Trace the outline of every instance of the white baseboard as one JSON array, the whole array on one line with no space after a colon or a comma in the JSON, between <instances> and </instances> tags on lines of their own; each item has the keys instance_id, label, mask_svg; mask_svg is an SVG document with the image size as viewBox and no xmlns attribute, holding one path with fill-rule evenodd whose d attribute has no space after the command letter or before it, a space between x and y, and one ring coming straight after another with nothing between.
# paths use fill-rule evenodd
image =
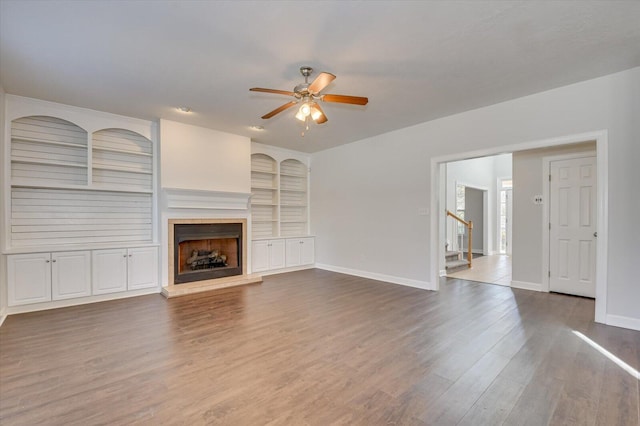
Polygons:
<instances>
[{"instance_id":1,"label":"white baseboard","mask_svg":"<svg viewBox=\"0 0 640 426\"><path fill-rule=\"evenodd\" d=\"M316 263L315 267L319 269L351 275L381 281L427 290L434 290L429 282L410 279L371 272L358 270L331 265L321 264Z\"/></svg>"},{"instance_id":2,"label":"white baseboard","mask_svg":"<svg viewBox=\"0 0 640 426\"><path fill-rule=\"evenodd\" d=\"M539 283L534 283L519 281L511 281L511 287L514 288L541 292L542 290L542 285Z\"/></svg>"},{"instance_id":3,"label":"white baseboard","mask_svg":"<svg viewBox=\"0 0 640 426\"><path fill-rule=\"evenodd\" d=\"M1 316L0 314L0 325L1 327L4 322L7 316L6 314L2 314Z\"/></svg>"},{"instance_id":4,"label":"white baseboard","mask_svg":"<svg viewBox=\"0 0 640 426\"><path fill-rule=\"evenodd\" d=\"M59 308L79 305L132 297L157 293L160 293L161 289L157 286L152 288L134 290L123 292L77 298L41 303L22 305L7 307L7 315L38 311Z\"/></svg>"},{"instance_id":5,"label":"white baseboard","mask_svg":"<svg viewBox=\"0 0 640 426\"><path fill-rule=\"evenodd\" d=\"M271 275L283 273L292 272L309 269L312 269L316 267L314 264L310 264L312 265L307 265L292 267L277 269L265 271L261 271L256 273L262 276L266 276Z\"/></svg>"},{"instance_id":6,"label":"white baseboard","mask_svg":"<svg viewBox=\"0 0 640 426\"><path fill-rule=\"evenodd\" d=\"M606 324L609 325L628 329L640 331L640 318L635 318L623 316L608 314L606 316Z\"/></svg>"}]
</instances>

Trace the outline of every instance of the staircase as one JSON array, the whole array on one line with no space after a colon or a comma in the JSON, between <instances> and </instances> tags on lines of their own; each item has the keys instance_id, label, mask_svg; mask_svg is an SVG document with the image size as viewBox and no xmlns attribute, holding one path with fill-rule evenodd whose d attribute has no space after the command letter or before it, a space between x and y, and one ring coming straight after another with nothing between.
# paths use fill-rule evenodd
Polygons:
<instances>
[{"instance_id":1,"label":"staircase","mask_svg":"<svg viewBox=\"0 0 640 426\"><path fill-rule=\"evenodd\" d=\"M462 259L462 252L454 251L445 251L445 269L447 274L453 273L462 270L470 269L470 265L468 261Z\"/></svg>"}]
</instances>

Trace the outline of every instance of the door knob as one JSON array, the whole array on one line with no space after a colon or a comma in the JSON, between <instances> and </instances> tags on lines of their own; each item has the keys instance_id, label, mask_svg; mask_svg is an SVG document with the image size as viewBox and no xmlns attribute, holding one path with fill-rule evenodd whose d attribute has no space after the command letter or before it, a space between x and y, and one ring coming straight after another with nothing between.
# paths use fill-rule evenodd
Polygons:
<instances>
[{"instance_id":1,"label":"door knob","mask_svg":"<svg viewBox=\"0 0 640 426\"><path fill-rule=\"evenodd\" d=\"M593 236L597 238L597 232L598 231L594 232Z\"/></svg>"}]
</instances>

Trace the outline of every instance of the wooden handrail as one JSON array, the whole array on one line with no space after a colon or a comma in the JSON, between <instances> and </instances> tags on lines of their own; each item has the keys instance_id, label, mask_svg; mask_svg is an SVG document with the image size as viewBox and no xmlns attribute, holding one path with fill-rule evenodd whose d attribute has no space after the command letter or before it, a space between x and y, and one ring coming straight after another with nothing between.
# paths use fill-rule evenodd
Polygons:
<instances>
[{"instance_id":1,"label":"wooden handrail","mask_svg":"<svg viewBox=\"0 0 640 426\"><path fill-rule=\"evenodd\" d=\"M455 214L448 210L446 211L447 215L453 218L463 224L468 230L468 242L467 259L470 269L472 265L472 243L473 223L471 220L467 221L464 220Z\"/></svg>"}]
</instances>

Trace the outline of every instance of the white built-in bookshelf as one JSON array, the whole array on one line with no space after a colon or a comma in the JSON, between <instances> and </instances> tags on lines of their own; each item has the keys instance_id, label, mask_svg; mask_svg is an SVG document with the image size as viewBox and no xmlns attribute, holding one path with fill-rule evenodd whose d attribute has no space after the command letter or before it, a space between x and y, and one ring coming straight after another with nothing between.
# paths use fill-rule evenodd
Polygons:
<instances>
[{"instance_id":1,"label":"white built-in bookshelf","mask_svg":"<svg viewBox=\"0 0 640 426\"><path fill-rule=\"evenodd\" d=\"M6 123L7 137L4 141L3 171L5 175L0 201L4 214L2 251L6 256L7 297L0 308L15 313L158 292L158 250L155 232L156 203L155 154L157 149L151 139L156 129L152 122L11 95L7 95Z\"/></svg>"},{"instance_id":2,"label":"white built-in bookshelf","mask_svg":"<svg viewBox=\"0 0 640 426\"><path fill-rule=\"evenodd\" d=\"M10 246L14 248L45 245L135 242L152 242L153 149L151 141L143 136L126 129L103 129L90 134L72 122L50 116L26 116L11 121L11 215Z\"/></svg>"},{"instance_id":3,"label":"white built-in bookshelf","mask_svg":"<svg viewBox=\"0 0 640 426\"><path fill-rule=\"evenodd\" d=\"M309 231L308 222L308 166L303 162L297 159L285 159L279 162L269 155L262 153L254 153L251 157L251 174L252 196L251 200L252 222L252 239L258 239L284 237L296 237L308 235Z\"/></svg>"}]
</instances>

